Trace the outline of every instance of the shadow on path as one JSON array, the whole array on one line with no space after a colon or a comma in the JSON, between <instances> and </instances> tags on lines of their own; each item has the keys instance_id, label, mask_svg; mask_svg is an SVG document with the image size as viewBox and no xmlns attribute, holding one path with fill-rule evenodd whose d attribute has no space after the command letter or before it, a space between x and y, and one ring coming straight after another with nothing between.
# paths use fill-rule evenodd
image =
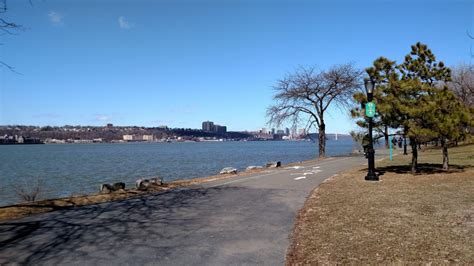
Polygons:
<instances>
[{"instance_id":1,"label":"shadow on path","mask_svg":"<svg viewBox=\"0 0 474 266\"><path fill-rule=\"evenodd\" d=\"M219 244L240 238L267 238L270 248L273 242L281 241L275 234L281 224L291 224L293 213L285 205L273 200L281 191L266 189L252 189L236 187L218 187L214 188L180 189L172 191L149 195L138 198L55 211L0 224L0 264L10 263L31 264L58 264L85 262L89 264L102 264L107 263L132 264L155 263L159 261L169 264L179 256L190 256L180 260L185 263L191 263L197 259L212 258L220 247ZM267 224L263 231L254 224ZM266 215L260 213L263 208L271 211Z\"/></svg>"}]
</instances>

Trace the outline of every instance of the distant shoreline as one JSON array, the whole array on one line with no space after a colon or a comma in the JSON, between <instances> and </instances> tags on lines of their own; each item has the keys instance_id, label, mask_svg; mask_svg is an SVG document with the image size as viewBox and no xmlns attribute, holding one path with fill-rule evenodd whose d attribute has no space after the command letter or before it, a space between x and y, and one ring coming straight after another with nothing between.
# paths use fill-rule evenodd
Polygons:
<instances>
[{"instance_id":1,"label":"distant shoreline","mask_svg":"<svg viewBox=\"0 0 474 266\"><path fill-rule=\"evenodd\" d=\"M43 142L42 142L40 143L0 143L0 145L36 145L47 144Z\"/></svg>"},{"instance_id":2,"label":"distant shoreline","mask_svg":"<svg viewBox=\"0 0 474 266\"><path fill-rule=\"evenodd\" d=\"M249 140L245 139L236 139L238 140L230 139L220 139L216 140L182 140L160 141L130 141L116 140L112 141L92 142L94 141L89 142L83 141L85 142L44 142L44 141L37 143L0 143L0 145L25 145L46 144L50 145L59 144L57 145L66 144L139 144L137 143L143 144L166 143L197 143L204 142L202 143L236 142L312 142L314 143L318 141L318 139L313 140L309 139L253 139ZM339 141L337 140L327 139L327 141Z\"/></svg>"}]
</instances>

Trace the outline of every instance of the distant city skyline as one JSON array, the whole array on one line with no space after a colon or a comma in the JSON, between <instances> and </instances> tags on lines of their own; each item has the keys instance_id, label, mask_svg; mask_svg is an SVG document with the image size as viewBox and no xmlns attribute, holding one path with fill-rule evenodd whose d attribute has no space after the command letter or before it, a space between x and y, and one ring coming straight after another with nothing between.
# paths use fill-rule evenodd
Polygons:
<instances>
[{"instance_id":1,"label":"distant city skyline","mask_svg":"<svg viewBox=\"0 0 474 266\"><path fill-rule=\"evenodd\" d=\"M85 128L89 127L100 128L100 127L107 128L115 128L113 127L122 128L129 128L133 127L146 128L159 128L180 129L183 127L175 127L167 125L152 126L132 125L117 125L110 123L102 125L45 125L41 126L35 125L17 124L7 125L0 125L0 129L7 127L36 127L40 128L49 127L56 127L60 128L71 127L80 127ZM273 128L269 128L247 129L235 131L233 132L256 132L272 134L276 134L279 132L284 132L284 134L290 134L290 128L274 127ZM202 127L203 128L190 128L188 129L207 131L212 132L214 131L219 133L223 132L216 129L214 130L204 128L204 123L212 121L204 121ZM297 128L292 131L293 134L306 135L306 128ZM339 132L328 132L327 134L341 133ZM227 131L226 126L221 126L225 128L224 134ZM221 125L213 125L215 126L219 126Z\"/></svg>"},{"instance_id":2,"label":"distant city skyline","mask_svg":"<svg viewBox=\"0 0 474 266\"><path fill-rule=\"evenodd\" d=\"M273 86L280 79L300 66L314 65L323 70L332 65L352 62L359 68L368 67L379 55L400 62L410 50L410 45L419 41L428 44L438 59L450 66L463 62L471 63L470 49L474 43L465 32L474 33L473 1L366 1L355 3L348 1L226 1L120 1L113 5L108 1L35 1L31 4L26 1L8 1L8 10L2 18L25 27L15 35L4 35L0 49L0 60L13 66L19 74L0 68L0 125L16 125L51 126L76 125L105 126L108 122L120 126L137 126L156 127L163 125L179 128L201 128L202 121L211 120L226 125L228 131L255 130L274 127L266 124L265 110L272 102ZM356 127L346 112L332 108L326 114L326 132L347 133Z\"/></svg>"}]
</instances>

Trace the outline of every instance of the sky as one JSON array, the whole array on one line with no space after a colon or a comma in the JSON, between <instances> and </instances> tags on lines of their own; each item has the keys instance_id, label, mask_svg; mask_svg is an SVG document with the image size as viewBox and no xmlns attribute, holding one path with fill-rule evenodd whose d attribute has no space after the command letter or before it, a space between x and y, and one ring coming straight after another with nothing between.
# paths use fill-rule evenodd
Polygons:
<instances>
[{"instance_id":1,"label":"sky","mask_svg":"<svg viewBox=\"0 0 474 266\"><path fill-rule=\"evenodd\" d=\"M95 0L7 0L8 11L0 15L3 19L22 25L23 29L15 35L0 35L0 60L14 67L16 73L0 67L0 125L83 125L102 126L108 123L123 126L133 125L150 127L165 125L175 128L200 128L202 121L211 120L233 131L257 130L263 127L269 128L265 114L267 108L272 104L273 88L277 81L301 66L313 66L323 71L331 66L350 62L360 69L368 67L380 55L400 62L410 51L410 46L419 41L428 45L439 60L452 67L460 63L472 63L470 51L474 43L467 35L467 31L474 33L474 1L369 1L211 0L134 0ZM331 108L326 115L326 132L345 133L356 128L347 111Z\"/></svg>"}]
</instances>

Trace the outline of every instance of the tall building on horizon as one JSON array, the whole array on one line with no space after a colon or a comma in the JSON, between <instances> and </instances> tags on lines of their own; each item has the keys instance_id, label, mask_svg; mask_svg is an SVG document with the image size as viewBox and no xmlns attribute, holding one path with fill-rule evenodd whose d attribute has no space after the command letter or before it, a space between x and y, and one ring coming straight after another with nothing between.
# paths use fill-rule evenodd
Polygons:
<instances>
[{"instance_id":1,"label":"tall building on horizon","mask_svg":"<svg viewBox=\"0 0 474 266\"><path fill-rule=\"evenodd\" d=\"M225 133L227 132L227 128L226 126L222 126L217 124L213 124L215 123L211 121L204 121L202 124L202 130L208 132Z\"/></svg>"},{"instance_id":2,"label":"tall building on horizon","mask_svg":"<svg viewBox=\"0 0 474 266\"><path fill-rule=\"evenodd\" d=\"M203 131L212 132L214 131L214 123L210 121L204 121L202 124L202 129Z\"/></svg>"},{"instance_id":3,"label":"tall building on horizon","mask_svg":"<svg viewBox=\"0 0 474 266\"><path fill-rule=\"evenodd\" d=\"M216 124L214 127L215 128L215 132L220 133L226 133L227 131L227 127L225 126L221 126Z\"/></svg>"}]
</instances>

